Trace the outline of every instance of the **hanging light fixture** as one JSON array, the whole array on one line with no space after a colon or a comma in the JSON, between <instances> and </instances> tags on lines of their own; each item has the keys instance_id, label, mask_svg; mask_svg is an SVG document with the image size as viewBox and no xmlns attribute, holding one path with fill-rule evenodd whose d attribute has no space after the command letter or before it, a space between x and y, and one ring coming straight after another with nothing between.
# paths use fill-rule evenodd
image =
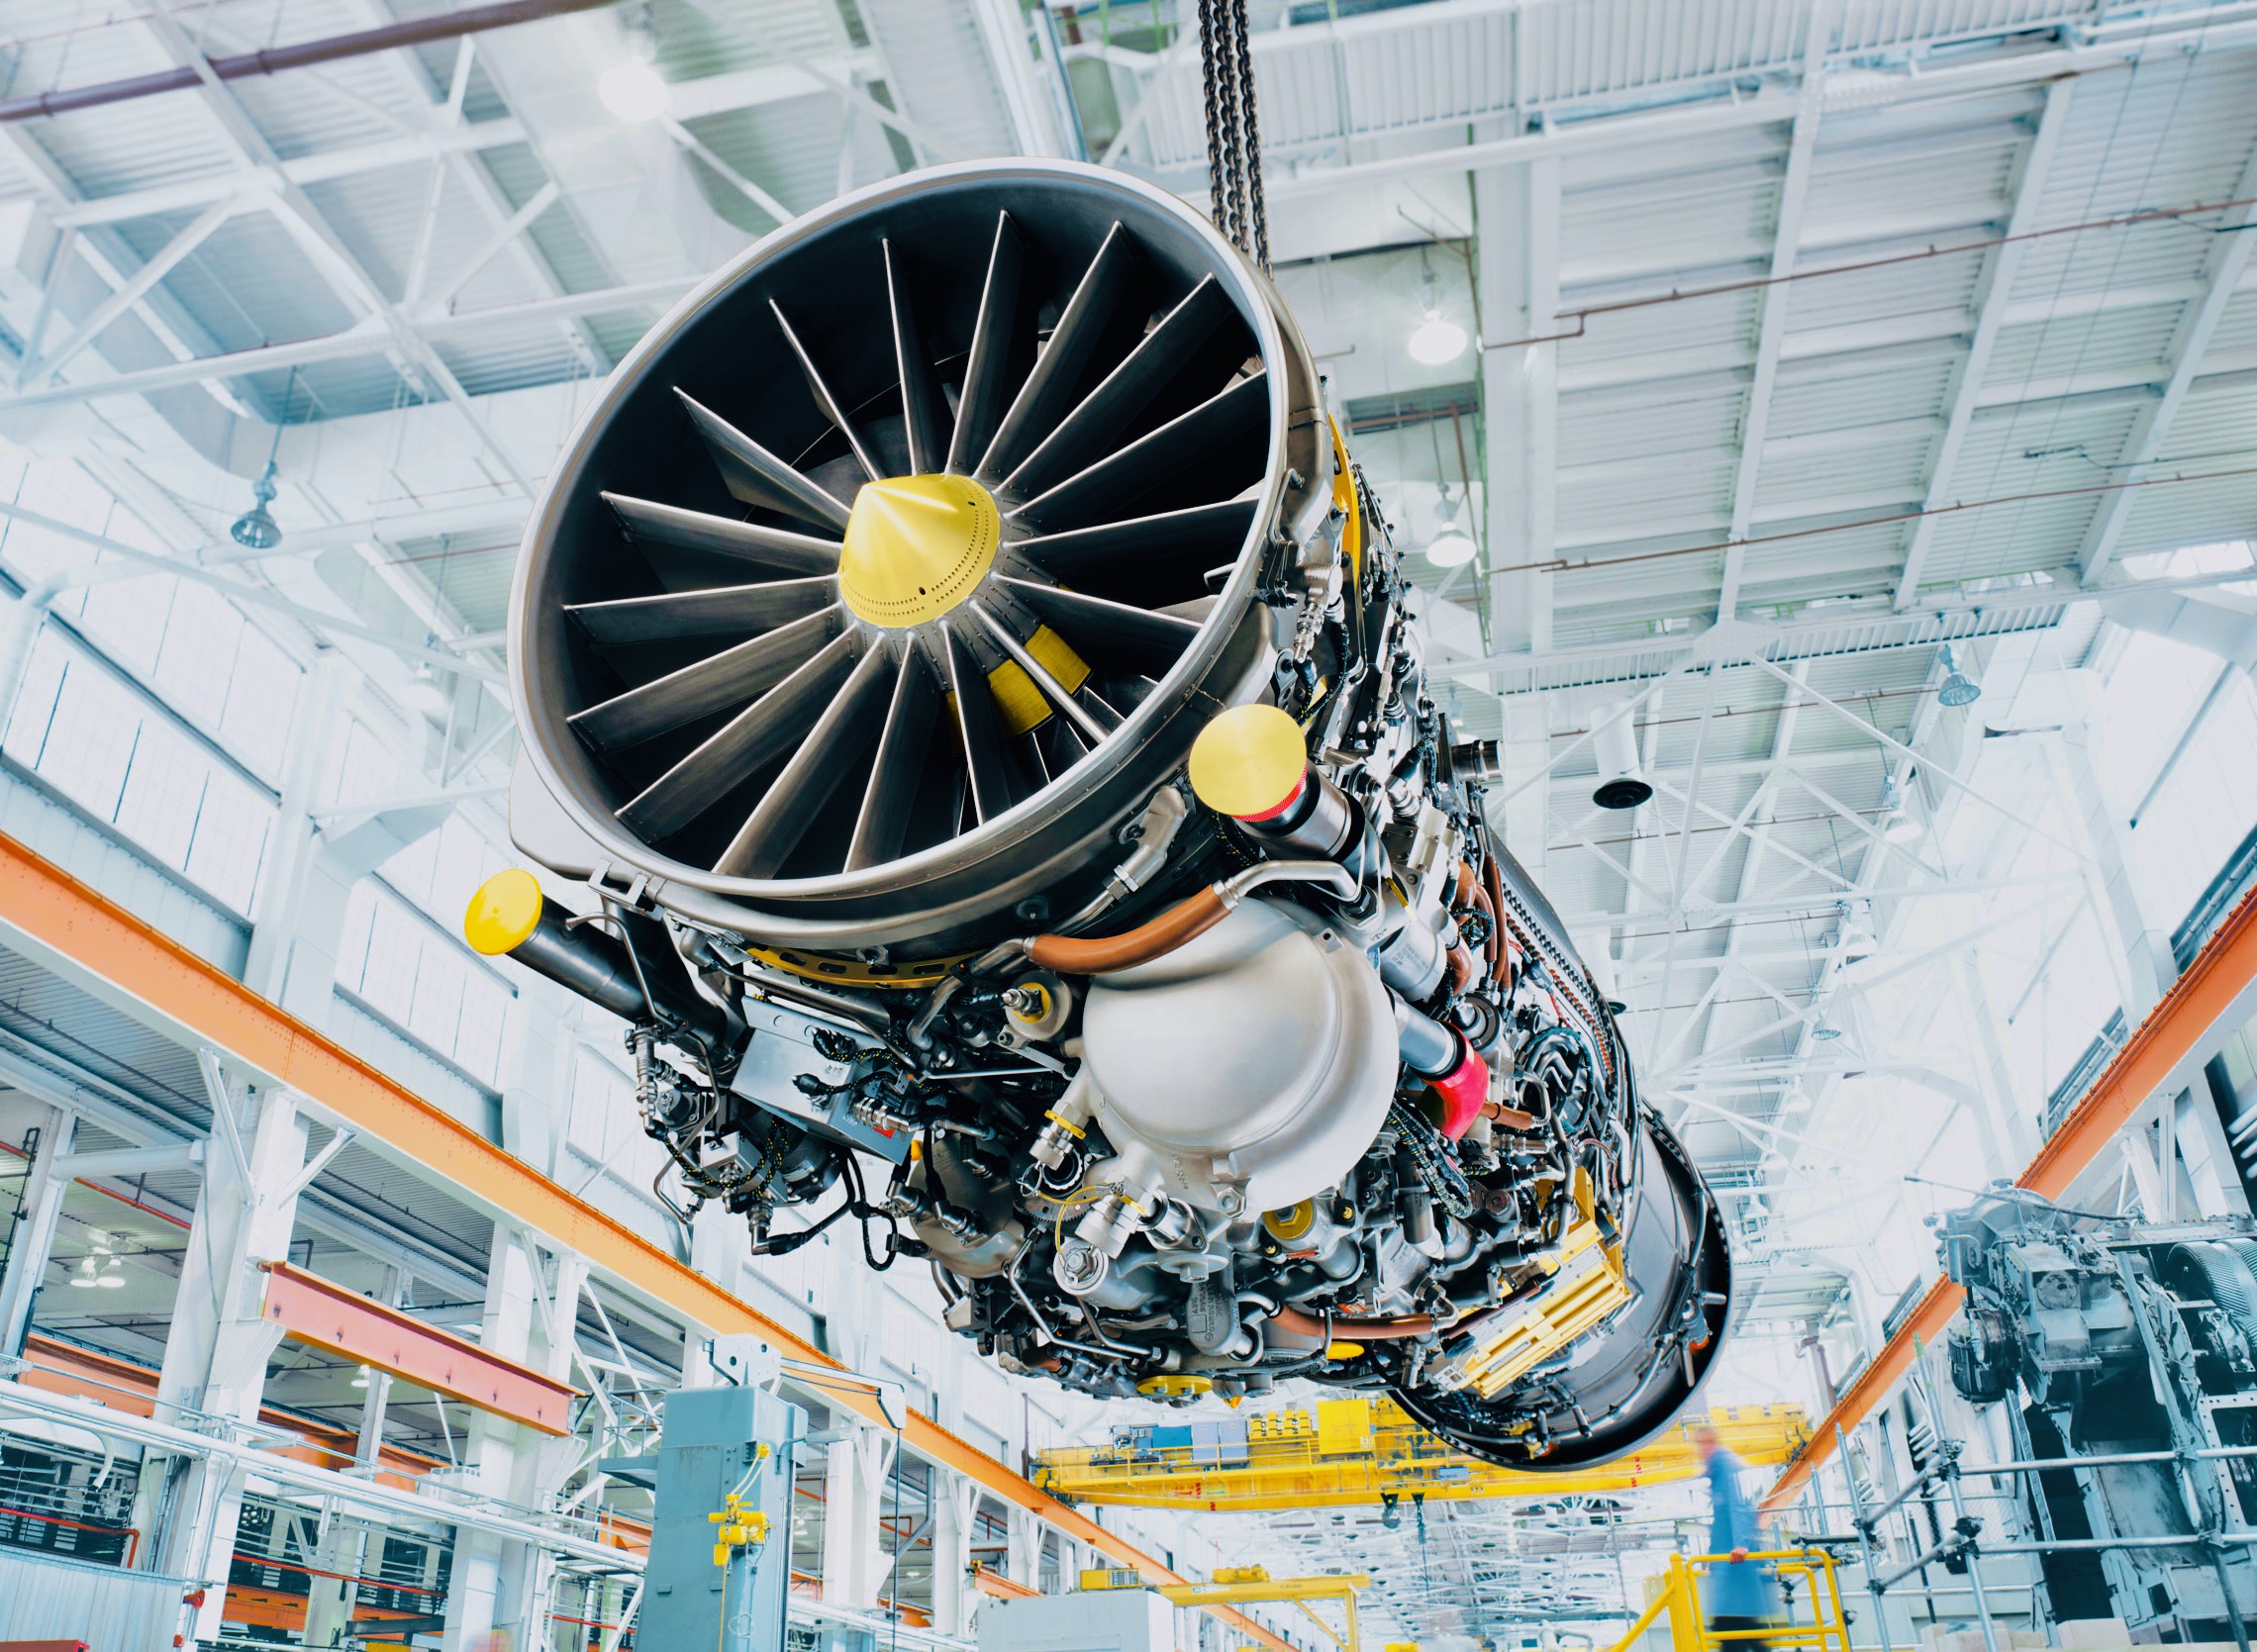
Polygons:
<instances>
[{"instance_id":1,"label":"hanging light fixture","mask_svg":"<svg viewBox=\"0 0 2257 1652\"><path fill-rule=\"evenodd\" d=\"M1948 708L1959 708L1972 704L1981 697L1982 687L1958 668L1952 646L1946 643L1942 650L1942 661L1947 676L1938 691L1938 702Z\"/></svg>"},{"instance_id":2,"label":"hanging light fixture","mask_svg":"<svg viewBox=\"0 0 2257 1652\"><path fill-rule=\"evenodd\" d=\"M1842 1030L1821 1017L1812 1027L1811 1034L1815 1040L1824 1042L1838 1040L1842 1035Z\"/></svg>"},{"instance_id":3,"label":"hanging light fixture","mask_svg":"<svg viewBox=\"0 0 2257 1652\"><path fill-rule=\"evenodd\" d=\"M1878 808L1883 820L1882 834L1888 841L1902 844L1915 841L1924 835L1926 826L1910 811L1906 798L1893 775L1886 780Z\"/></svg>"},{"instance_id":4,"label":"hanging light fixture","mask_svg":"<svg viewBox=\"0 0 2257 1652\"><path fill-rule=\"evenodd\" d=\"M1813 1104L1807 1093L1799 1083L1790 1087L1782 1099L1780 1113L1787 1115L1805 1114L1811 1111Z\"/></svg>"},{"instance_id":5,"label":"hanging light fixture","mask_svg":"<svg viewBox=\"0 0 2257 1652\"><path fill-rule=\"evenodd\" d=\"M230 529L231 537L245 548L256 551L272 550L285 536L268 509L278 493L276 461L283 426L287 422L294 393L296 370L292 367L281 406L276 416L268 459L262 472L253 485L254 504L233 522Z\"/></svg>"},{"instance_id":6,"label":"hanging light fixture","mask_svg":"<svg viewBox=\"0 0 2257 1652\"><path fill-rule=\"evenodd\" d=\"M1441 316L1438 281L1432 269L1429 256L1422 252L1423 270L1421 289L1421 307L1423 319L1409 337L1407 347L1414 358L1424 365L1441 365L1457 358L1466 348L1468 337L1464 328Z\"/></svg>"},{"instance_id":7,"label":"hanging light fixture","mask_svg":"<svg viewBox=\"0 0 2257 1652\"><path fill-rule=\"evenodd\" d=\"M1877 939L1857 904L1845 902L1838 907L1837 947L1844 962L1855 961L1872 955L1877 949Z\"/></svg>"},{"instance_id":8,"label":"hanging light fixture","mask_svg":"<svg viewBox=\"0 0 2257 1652\"><path fill-rule=\"evenodd\" d=\"M597 88L601 101L620 120L638 124L656 119L665 113L670 100L670 87L652 65L658 49L655 28L647 7L638 7L625 19L622 27L626 55L600 75Z\"/></svg>"},{"instance_id":9,"label":"hanging light fixture","mask_svg":"<svg viewBox=\"0 0 2257 1652\"><path fill-rule=\"evenodd\" d=\"M430 661L421 661L415 667L409 678L396 695L398 702L409 711L428 716L438 715L445 709L447 702L446 690L440 684Z\"/></svg>"},{"instance_id":10,"label":"hanging light fixture","mask_svg":"<svg viewBox=\"0 0 2257 1652\"><path fill-rule=\"evenodd\" d=\"M1471 562L1479 552L1473 537L1455 521L1460 503L1452 498L1446 483L1442 487L1436 513L1439 526L1435 535L1424 548L1424 555L1431 564L1445 568L1454 568Z\"/></svg>"},{"instance_id":11,"label":"hanging light fixture","mask_svg":"<svg viewBox=\"0 0 2257 1652\"><path fill-rule=\"evenodd\" d=\"M1600 707L1594 716L1593 743L1597 772L1592 799L1598 807L1617 811L1634 809L1652 797L1654 787L1643 778L1631 703L1619 700Z\"/></svg>"}]
</instances>

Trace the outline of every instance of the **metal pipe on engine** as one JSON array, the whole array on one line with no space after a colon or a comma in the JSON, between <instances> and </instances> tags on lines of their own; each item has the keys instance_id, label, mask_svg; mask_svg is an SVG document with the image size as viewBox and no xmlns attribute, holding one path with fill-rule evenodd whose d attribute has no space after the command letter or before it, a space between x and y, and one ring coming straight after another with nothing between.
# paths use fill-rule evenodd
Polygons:
<instances>
[{"instance_id":1,"label":"metal pipe on engine","mask_svg":"<svg viewBox=\"0 0 2257 1652\"><path fill-rule=\"evenodd\" d=\"M630 1021L647 1020L653 1014L712 1040L725 1035L728 1020L720 1008L696 994L675 957L644 956L632 951L629 942L589 922L575 923L573 915L547 898L533 873L512 867L490 877L473 896L465 916L464 932L473 949L487 956L506 956Z\"/></svg>"}]
</instances>

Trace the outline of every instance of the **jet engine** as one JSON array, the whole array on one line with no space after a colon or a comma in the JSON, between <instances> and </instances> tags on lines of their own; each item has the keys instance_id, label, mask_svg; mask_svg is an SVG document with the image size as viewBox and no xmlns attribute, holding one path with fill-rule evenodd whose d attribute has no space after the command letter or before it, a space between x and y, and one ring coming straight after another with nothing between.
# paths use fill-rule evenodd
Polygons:
<instances>
[{"instance_id":1,"label":"jet engine","mask_svg":"<svg viewBox=\"0 0 2257 1652\"><path fill-rule=\"evenodd\" d=\"M1628 1450L1669 1422L1713 1363L1728 1313L1729 1262L1716 1207L1679 1145L1639 1097L1611 1006L1482 810L1499 773L1494 742L1458 738L1430 692L1409 587L1380 511L1344 451L1308 350L1268 280L1187 204L1115 171L1013 160L928 169L842 199L776 232L677 306L621 366L571 437L527 530L509 625L521 747L510 812L519 848L589 895L576 917L523 871L501 874L472 903L468 932L627 1018L646 1125L671 1158L658 1191L686 1216L711 1202L748 1218L756 1252L786 1252L842 1217L860 1226L870 1262L928 1261L954 1328L999 1363L1095 1395L1174 1401L1265 1391L1285 1377L1392 1393L1464 1450L1518 1465L1570 1467Z\"/></svg>"}]
</instances>

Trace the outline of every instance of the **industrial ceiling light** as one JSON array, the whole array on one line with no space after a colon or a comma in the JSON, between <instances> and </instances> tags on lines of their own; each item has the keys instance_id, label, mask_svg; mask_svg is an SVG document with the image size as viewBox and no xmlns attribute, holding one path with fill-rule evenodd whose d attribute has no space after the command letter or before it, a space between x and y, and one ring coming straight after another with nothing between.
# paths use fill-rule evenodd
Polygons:
<instances>
[{"instance_id":1,"label":"industrial ceiling light","mask_svg":"<svg viewBox=\"0 0 2257 1652\"><path fill-rule=\"evenodd\" d=\"M1601 808L1619 811L1637 808L1652 797L1653 787L1643 779L1630 703L1616 701L1599 708L1592 736L1598 773L1592 801Z\"/></svg>"},{"instance_id":2,"label":"industrial ceiling light","mask_svg":"<svg viewBox=\"0 0 2257 1652\"><path fill-rule=\"evenodd\" d=\"M1452 568L1471 562L1479 551L1473 537L1455 521L1459 506L1444 483L1437 511L1439 526L1434 537L1425 547L1424 554L1428 561L1437 567Z\"/></svg>"},{"instance_id":3,"label":"industrial ceiling light","mask_svg":"<svg viewBox=\"0 0 2257 1652\"><path fill-rule=\"evenodd\" d=\"M1952 646L1945 644L1941 653L1946 676L1938 692L1938 702L1945 707L1958 708L1970 705L1980 698L1982 691L1981 686L1958 669Z\"/></svg>"},{"instance_id":4,"label":"industrial ceiling light","mask_svg":"<svg viewBox=\"0 0 2257 1652\"><path fill-rule=\"evenodd\" d=\"M1799 1084L1790 1088L1783 1097L1780 1110L1782 1114L1802 1114L1811 1111L1813 1104L1807 1092Z\"/></svg>"},{"instance_id":5,"label":"industrial ceiling light","mask_svg":"<svg viewBox=\"0 0 2257 1652\"><path fill-rule=\"evenodd\" d=\"M1463 327L1441 316L1438 283L1429 261L1423 272L1421 291L1421 306L1423 319L1408 338L1408 348L1415 360L1427 365L1440 365L1456 359L1466 348L1468 337Z\"/></svg>"},{"instance_id":6,"label":"industrial ceiling light","mask_svg":"<svg viewBox=\"0 0 2257 1652\"><path fill-rule=\"evenodd\" d=\"M1877 938L1856 905L1844 902L1839 906L1840 921L1837 931L1839 952L1845 961L1853 961L1871 956L1877 949Z\"/></svg>"},{"instance_id":7,"label":"industrial ceiling light","mask_svg":"<svg viewBox=\"0 0 2257 1652\"><path fill-rule=\"evenodd\" d=\"M671 90L653 66L658 42L647 8L638 8L623 24L628 55L603 73L597 85L600 99L617 118L633 123L649 122L666 113Z\"/></svg>"},{"instance_id":8,"label":"industrial ceiling light","mask_svg":"<svg viewBox=\"0 0 2257 1652\"><path fill-rule=\"evenodd\" d=\"M94 1263L92 1258L87 1258L81 1265L80 1271L72 1276L69 1282L71 1288L86 1289L93 1289L100 1283L94 1272Z\"/></svg>"},{"instance_id":9,"label":"industrial ceiling light","mask_svg":"<svg viewBox=\"0 0 2257 1652\"><path fill-rule=\"evenodd\" d=\"M1816 1041L1827 1042L1839 1039L1842 1035L1841 1029L1822 1018L1812 1026L1812 1037Z\"/></svg>"},{"instance_id":10,"label":"industrial ceiling light","mask_svg":"<svg viewBox=\"0 0 2257 1652\"><path fill-rule=\"evenodd\" d=\"M253 486L254 505L232 522L230 533L235 541L248 549L262 551L272 549L280 543L284 535L268 509L277 494L276 467L271 458Z\"/></svg>"},{"instance_id":11,"label":"industrial ceiling light","mask_svg":"<svg viewBox=\"0 0 2257 1652\"><path fill-rule=\"evenodd\" d=\"M1925 834L1925 825L1912 813L1895 778L1891 777L1885 783L1879 806L1883 822L1882 834L1889 841L1902 844L1916 841Z\"/></svg>"},{"instance_id":12,"label":"industrial ceiling light","mask_svg":"<svg viewBox=\"0 0 2257 1652\"><path fill-rule=\"evenodd\" d=\"M444 710L447 702L446 692L439 682L431 664L427 661L418 663L407 682L400 690L396 698L405 709L424 715L437 715Z\"/></svg>"}]
</instances>

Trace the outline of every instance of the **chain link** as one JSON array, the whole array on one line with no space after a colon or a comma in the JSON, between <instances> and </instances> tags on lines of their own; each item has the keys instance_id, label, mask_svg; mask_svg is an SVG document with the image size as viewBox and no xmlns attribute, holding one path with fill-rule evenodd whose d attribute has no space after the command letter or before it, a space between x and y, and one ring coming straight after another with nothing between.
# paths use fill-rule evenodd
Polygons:
<instances>
[{"instance_id":1,"label":"chain link","mask_svg":"<svg viewBox=\"0 0 2257 1652\"><path fill-rule=\"evenodd\" d=\"M1210 163L1212 216L1219 230L1266 272L1270 263L1253 77L1245 0L1199 0L1198 19L1202 56L1207 149Z\"/></svg>"}]
</instances>

